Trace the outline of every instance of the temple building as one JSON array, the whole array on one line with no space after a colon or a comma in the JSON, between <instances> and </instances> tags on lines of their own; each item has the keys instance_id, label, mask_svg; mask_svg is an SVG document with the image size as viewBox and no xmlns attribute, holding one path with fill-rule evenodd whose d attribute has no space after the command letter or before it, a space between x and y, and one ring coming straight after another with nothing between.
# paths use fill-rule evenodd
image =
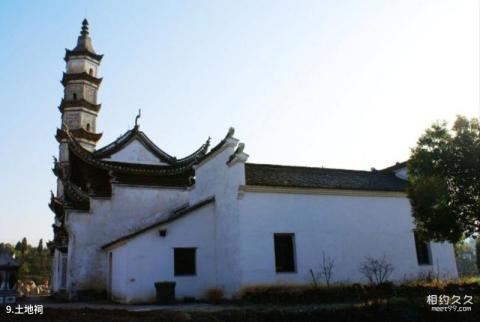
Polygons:
<instances>
[{"instance_id":1,"label":"temple building","mask_svg":"<svg viewBox=\"0 0 480 322\"><path fill-rule=\"evenodd\" d=\"M210 288L222 289L226 297L232 297L244 287L257 284L308 284L312 283L311 270L319 271L323 253L334 261L332 282L368 282L358 268L367 257L387 259L394 267L390 280L397 281L434 271L442 276L457 277L457 272L452 244L424 242L416 238L410 204L406 194L407 180L404 162L382 170L364 171L249 163L245 147L235 136L231 127L222 140L211 147L210 139L199 143L198 149L185 157L177 158L160 149L140 128L135 120L135 126L107 146L96 148L101 135L95 124L101 108L96 96L103 78L98 75L103 56L95 52L89 33L88 21L84 20L76 48L65 51L66 71L63 75L64 96L60 104L61 124L55 136L59 144L59 156L54 161L53 171L58 179L57 192L52 194L49 206L55 214L54 239L53 292L74 299L105 295L115 301L126 303L150 302L155 300L155 281L171 281L176 283L176 296L201 298Z\"/></svg>"}]
</instances>

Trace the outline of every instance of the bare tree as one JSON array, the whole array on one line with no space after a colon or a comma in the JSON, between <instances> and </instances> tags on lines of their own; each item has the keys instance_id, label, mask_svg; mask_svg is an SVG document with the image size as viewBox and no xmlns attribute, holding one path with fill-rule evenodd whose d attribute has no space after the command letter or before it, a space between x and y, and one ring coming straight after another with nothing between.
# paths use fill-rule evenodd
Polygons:
<instances>
[{"instance_id":1,"label":"bare tree","mask_svg":"<svg viewBox=\"0 0 480 322\"><path fill-rule=\"evenodd\" d=\"M324 251L322 251L322 263L320 269L320 270L316 275L312 269L310 269L310 272L314 286L317 287L318 285L318 279L324 279L327 286L328 288L330 285L331 280L333 273L333 269L335 265L335 263L334 259L329 256L326 255Z\"/></svg>"},{"instance_id":2,"label":"bare tree","mask_svg":"<svg viewBox=\"0 0 480 322\"><path fill-rule=\"evenodd\" d=\"M333 269L335 265L335 263L334 259L329 256L326 256L325 252L323 250L322 252L322 265L320 274L324 279L327 286L328 287L329 287L333 272Z\"/></svg>"},{"instance_id":3,"label":"bare tree","mask_svg":"<svg viewBox=\"0 0 480 322\"><path fill-rule=\"evenodd\" d=\"M386 282L394 270L393 265L388 260L385 254L380 258L366 257L364 262L362 262L359 269L362 274L368 279L370 283L374 284L378 284Z\"/></svg>"}]
</instances>

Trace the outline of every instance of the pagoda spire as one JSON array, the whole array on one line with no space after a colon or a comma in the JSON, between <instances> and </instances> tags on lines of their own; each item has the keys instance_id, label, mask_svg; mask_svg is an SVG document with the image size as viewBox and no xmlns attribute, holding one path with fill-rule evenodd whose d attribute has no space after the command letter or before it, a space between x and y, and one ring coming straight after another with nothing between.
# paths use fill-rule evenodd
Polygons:
<instances>
[{"instance_id":1,"label":"pagoda spire","mask_svg":"<svg viewBox=\"0 0 480 322\"><path fill-rule=\"evenodd\" d=\"M88 52L93 54L97 54L96 53L93 47L91 39L89 35L89 24L87 19L85 18L82 22L82 26L81 30L80 35L78 38L76 47L73 50L73 52Z\"/></svg>"},{"instance_id":2,"label":"pagoda spire","mask_svg":"<svg viewBox=\"0 0 480 322\"><path fill-rule=\"evenodd\" d=\"M88 36L89 32L89 28L88 25L89 27L88 21L85 17L84 20L82 22L81 36Z\"/></svg>"}]
</instances>

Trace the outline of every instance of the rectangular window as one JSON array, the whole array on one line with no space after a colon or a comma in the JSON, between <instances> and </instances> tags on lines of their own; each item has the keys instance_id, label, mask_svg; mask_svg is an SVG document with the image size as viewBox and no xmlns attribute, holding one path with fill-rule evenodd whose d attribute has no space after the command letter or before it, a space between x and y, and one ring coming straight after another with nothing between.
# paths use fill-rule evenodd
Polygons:
<instances>
[{"instance_id":1,"label":"rectangular window","mask_svg":"<svg viewBox=\"0 0 480 322\"><path fill-rule=\"evenodd\" d=\"M274 234L275 263L277 273L286 272L295 272L294 245L294 234Z\"/></svg>"},{"instance_id":2,"label":"rectangular window","mask_svg":"<svg viewBox=\"0 0 480 322\"><path fill-rule=\"evenodd\" d=\"M432 263L431 252L430 247L430 243L426 241L424 241L419 237L417 233L414 232L414 236L416 251L418 264L421 265L431 265Z\"/></svg>"},{"instance_id":3,"label":"rectangular window","mask_svg":"<svg viewBox=\"0 0 480 322\"><path fill-rule=\"evenodd\" d=\"M196 248L174 248L174 272L175 276L196 275Z\"/></svg>"}]
</instances>

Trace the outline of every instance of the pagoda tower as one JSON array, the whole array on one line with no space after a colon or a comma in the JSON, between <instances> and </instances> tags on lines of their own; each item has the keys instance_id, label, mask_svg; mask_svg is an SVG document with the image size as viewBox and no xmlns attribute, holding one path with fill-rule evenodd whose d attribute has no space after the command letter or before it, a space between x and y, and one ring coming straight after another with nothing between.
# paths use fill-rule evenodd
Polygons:
<instances>
[{"instance_id":1,"label":"pagoda tower","mask_svg":"<svg viewBox=\"0 0 480 322\"><path fill-rule=\"evenodd\" d=\"M97 103L97 94L102 78L98 78L98 71L101 60L103 56L96 53L93 47L91 39L89 35L89 28L88 21L84 18L82 25L80 36L78 38L76 47L72 50L66 49L65 62L66 60L66 72L64 72L61 82L64 87L64 96L59 107L59 109L62 114L62 121L61 128L57 130L56 137L60 144L60 161L68 161L68 157L66 149L66 130L87 150L91 151L95 150L96 145L102 134L96 132L96 119L100 109L101 105Z\"/></svg>"},{"instance_id":2,"label":"pagoda tower","mask_svg":"<svg viewBox=\"0 0 480 322\"><path fill-rule=\"evenodd\" d=\"M75 48L71 50L67 49L65 57L66 65L66 70L63 74L61 82L64 87L64 94L59 109L61 113L61 126L57 130L55 137L59 143L59 157L55 159L53 171L57 177L57 195L52 194L49 206L55 214L55 221L53 225L54 235L54 264L52 284L56 290L66 290L67 284L67 266L69 235L65 225L65 209L74 207L74 199L75 193L72 193L73 186L68 184L70 177L69 136L74 138L85 150L93 152L102 134L96 132L96 120L101 107L97 100L97 93L102 79L98 77L99 66L103 56L96 53L93 47L89 32L88 20L84 19L79 37Z\"/></svg>"}]
</instances>

